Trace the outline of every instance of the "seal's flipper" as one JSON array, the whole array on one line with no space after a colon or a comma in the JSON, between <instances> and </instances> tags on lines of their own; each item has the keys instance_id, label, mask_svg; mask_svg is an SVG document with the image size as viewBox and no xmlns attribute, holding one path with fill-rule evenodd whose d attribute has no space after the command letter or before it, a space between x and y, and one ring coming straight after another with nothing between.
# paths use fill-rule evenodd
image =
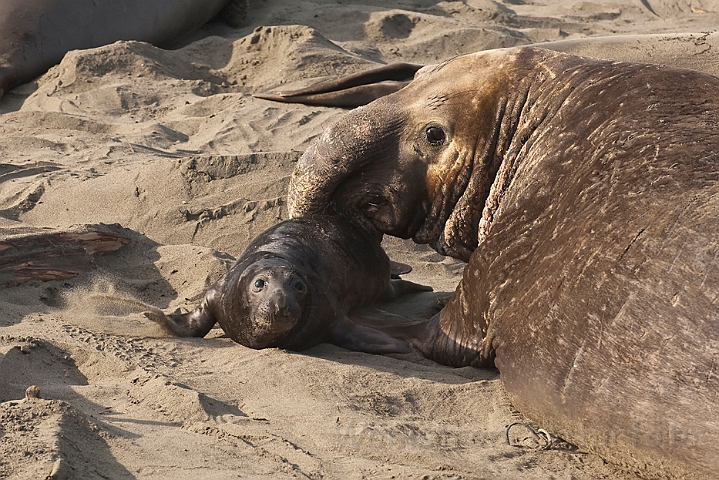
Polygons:
<instances>
[{"instance_id":1,"label":"seal's flipper","mask_svg":"<svg viewBox=\"0 0 719 480\"><path fill-rule=\"evenodd\" d=\"M193 311L183 314L178 313L167 315L158 309L144 312L143 315L149 319L157 323L170 334L180 337L204 337L212 328L217 321L211 310L209 301L215 295L215 290L212 289L208 291L200 305L196 307Z\"/></svg>"},{"instance_id":2,"label":"seal's flipper","mask_svg":"<svg viewBox=\"0 0 719 480\"><path fill-rule=\"evenodd\" d=\"M326 81L301 89L291 91L272 93L261 93L253 95L258 98L287 103L301 103L309 105L332 106L348 108L354 108L395 92L407 85L422 65L403 63L396 63L357 73L334 80Z\"/></svg>"},{"instance_id":3,"label":"seal's flipper","mask_svg":"<svg viewBox=\"0 0 719 480\"><path fill-rule=\"evenodd\" d=\"M375 84L391 81L398 82L407 82L411 81L414 75L423 65L404 63L394 63L356 73L333 80L326 81L301 89L280 93L285 96L314 95L324 93L334 92L359 86Z\"/></svg>"},{"instance_id":4,"label":"seal's flipper","mask_svg":"<svg viewBox=\"0 0 719 480\"><path fill-rule=\"evenodd\" d=\"M336 322L331 331L331 340L333 344L351 350L374 354L401 353L408 353L413 350L408 343L402 340L396 339L376 329L357 324L346 317Z\"/></svg>"},{"instance_id":5,"label":"seal's flipper","mask_svg":"<svg viewBox=\"0 0 719 480\"><path fill-rule=\"evenodd\" d=\"M398 279L402 275L410 273L412 270L411 266L403 263L390 260L390 268L391 278Z\"/></svg>"},{"instance_id":6,"label":"seal's flipper","mask_svg":"<svg viewBox=\"0 0 719 480\"><path fill-rule=\"evenodd\" d=\"M170 334L179 337L203 337L209 332L216 322L215 318L205 309L200 305L194 311L183 314L175 314L165 315L163 312L151 311L142 312L144 316L157 323Z\"/></svg>"},{"instance_id":7,"label":"seal's flipper","mask_svg":"<svg viewBox=\"0 0 719 480\"><path fill-rule=\"evenodd\" d=\"M363 85L335 91L316 94L295 94L292 92L276 93L260 93L252 95L257 98L285 103L299 103L307 105L311 105L346 108L355 108L369 103L379 98L395 92L406 86L409 82L382 82L374 84L368 85Z\"/></svg>"},{"instance_id":8,"label":"seal's flipper","mask_svg":"<svg viewBox=\"0 0 719 480\"><path fill-rule=\"evenodd\" d=\"M396 299L407 294L433 291L432 287L419 284L409 281L396 278L392 278L387 289L376 301L388 301Z\"/></svg>"}]
</instances>

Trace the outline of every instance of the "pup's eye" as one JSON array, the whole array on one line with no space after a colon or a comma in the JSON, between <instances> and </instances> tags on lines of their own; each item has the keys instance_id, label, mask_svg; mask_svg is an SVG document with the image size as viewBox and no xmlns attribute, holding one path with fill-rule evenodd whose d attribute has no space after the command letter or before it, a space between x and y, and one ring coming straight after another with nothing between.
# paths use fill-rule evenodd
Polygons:
<instances>
[{"instance_id":1,"label":"pup's eye","mask_svg":"<svg viewBox=\"0 0 719 480\"><path fill-rule=\"evenodd\" d=\"M254 283L254 287L258 290L264 289L263 288L267 285L266 284L265 280L259 279L257 279Z\"/></svg>"},{"instance_id":2,"label":"pup's eye","mask_svg":"<svg viewBox=\"0 0 719 480\"><path fill-rule=\"evenodd\" d=\"M435 126L430 126L426 128L425 132L427 140L431 145L436 146L442 145L446 139L446 135L442 128Z\"/></svg>"},{"instance_id":3,"label":"pup's eye","mask_svg":"<svg viewBox=\"0 0 719 480\"><path fill-rule=\"evenodd\" d=\"M295 290L301 293L305 291L306 287L303 282L297 281L294 286Z\"/></svg>"}]
</instances>

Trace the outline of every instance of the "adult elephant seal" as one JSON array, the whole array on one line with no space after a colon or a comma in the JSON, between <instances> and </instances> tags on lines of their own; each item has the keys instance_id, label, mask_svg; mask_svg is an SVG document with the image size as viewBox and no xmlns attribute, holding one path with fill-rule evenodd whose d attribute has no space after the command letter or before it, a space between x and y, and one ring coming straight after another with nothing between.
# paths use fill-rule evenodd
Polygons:
<instances>
[{"instance_id":1,"label":"adult elephant seal","mask_svg":"<svg viewBox=\"0 0 719 480\"><path fill-rule=\"evenodd\" d=\"M193 31L221 12L228 22L236 25L241 22L247 9L247 0L114 0L110 1L84 0L3 0L0 6L0 97L12 87L31 80L62 60L63 56L70 50L92 48L122 40L136 40L148 42L158 46L164 46L177 40Z\"/></svg>"},{"instance_id":2,"label":"adult elephant seal","mask_svg":"<svg viewBox=\"0 0 719 480\"><path fill-rule=\"evenodd\" d=\"M521 48L473 54L420 70L408 87L347 114L324 133L299 161L289 191L291 216L331 211L354 218L367 228L432 245L438 252L470 261L450 303L423 328L405 334L428 357L449 365L497 366L514 405L535 422L562 438L649 476L715 477L719 471L719 92L719 78L696 72L648 65L597 61L535 48Z\"/></svg>"},{"instance_id":3,"label":"adult elephant seal","mask_svg":"<svg viewBox=\"0 0 719 480\"><path fill-rule=\"evenodd\" d=\"M238 343L251 348L279 347L294 350L303 350L323 342L330 342L349 349L371 353L405 353L412 350L405 341L395 339L377 330L356 323L347 316L350 311L376 301L387 300L415 291L426 291L430 288L399 279L391 279L391 265L402 274L410 270L408 266L391 262L380 245L381 236L370 235L354 225L337 217L317 216L285 221L269 229L254 239L226 274L207 291L200 305L191 313L166 315L159 311L145 312L147 317L157 322L174 335L202 337L218 322L227 335Z\"/></svg>"}]
</instances>

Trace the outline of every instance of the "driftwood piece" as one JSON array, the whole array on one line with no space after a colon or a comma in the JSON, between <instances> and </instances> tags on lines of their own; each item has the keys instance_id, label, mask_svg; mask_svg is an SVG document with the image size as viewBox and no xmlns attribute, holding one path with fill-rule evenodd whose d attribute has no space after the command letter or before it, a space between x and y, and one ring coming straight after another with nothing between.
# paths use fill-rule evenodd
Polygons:
<instances>
[{"instance_id":1,"label":"driftwood piece","mask_svg":"<svg viewBox=\"0 0 719 480\"><path fill-rule=\"evenodd\" d=\"M0 287L15 286L33 280L51 281L72 278L91 269L94 255L112 252L129 243L130 239L117 232L120 228L102 225L85 225L65 230L45 229L29 233L4 236L0 230Z\"/></svg>"}]
</instances>

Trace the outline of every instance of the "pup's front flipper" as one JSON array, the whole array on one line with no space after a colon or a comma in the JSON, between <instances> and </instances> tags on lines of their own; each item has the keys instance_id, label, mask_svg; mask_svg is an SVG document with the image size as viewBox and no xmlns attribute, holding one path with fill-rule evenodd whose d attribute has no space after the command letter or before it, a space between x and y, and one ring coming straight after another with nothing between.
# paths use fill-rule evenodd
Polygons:
<instances>
[{"instance_id":1,"label":"pup's front flipper","mask_svg":"<svg viewBox=\"0 0 719 480\"><path fill-rule=\"evenodd\" d=\"M212 299L216 291L213 289L207 292L200 305L196 307L193 311L182 314L177 313L168 315L164 314L160 309L154 309L143 313L147 318L157 323L170 334L180 337L204 337L212 328L216 322L216 318L211 309Z\"/></svg>"},{"instance_id":2,"label":"pup's front flipper","mask_svg":"<svg viewBox=\"0 0 719 480\"><path fill-rule=\"evenodd\" d=\"M380 331L373 328L357 324L348 318L344 317L336 322L331 331L331 340L333 344L351 350L374 354L401 353L408 353L413 350L408 343L402 340L396 339Z\"/></svg>"}]
</instances>

